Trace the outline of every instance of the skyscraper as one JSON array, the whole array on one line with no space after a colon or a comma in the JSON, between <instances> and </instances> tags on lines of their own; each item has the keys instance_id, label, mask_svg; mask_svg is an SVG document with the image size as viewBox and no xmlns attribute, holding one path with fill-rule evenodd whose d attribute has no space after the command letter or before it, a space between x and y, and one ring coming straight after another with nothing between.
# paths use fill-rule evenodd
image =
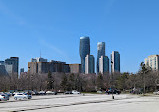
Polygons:
<instances>
[{"instance_id":1,"label":"skyscraper","mask_svg":"<svg viewBox=\"0 0 159 112\"><path fill-rule=\"evenodd\" d=\"M80 49L79 53L80 51L81 63L81 72L84 73L85 73L85 59L86 55L90 55L90 41L89 37L80 37Z\"/></svg>"},{"instance_id":2,"label":"skyscraper","mask_svg":"<svg viewBox=\"0 0 159 112\"><path fill-rule=\"evenodd\" d=\"M105 56L105 42L98 42L97 45L97 73L99 73L99 59L101 56Z\"/></svg>"},{"instance_id":3,"label":"skyscraper","mask_svg":"<svg viewBox=\"0 0 159 112\"><path fill-rule=\"evenodd\" d=\"M120 55L118 51L113 51L111 55L111 71L112 73L116 72L120 72Z\"/></svg>"},{"instance_id":4,"label":"skyscraper","mask_svg":"<svg viewBox=\"0 0 159 112\"><path fill-rule=\"evenodd\" d=\"M94 62L95 64L94 57L93 55L87 55L85 58L85 74L89 74L90 72L90 74L95 73L95 66Z\"/></svg>"},{"instance_id":5,"label":"skyscraper","mask_svg":"<svg viewBox=\"0 0 159 112\"><path fill-rule=\"evenodd\" d=\"M104 74L105 73L109 73L109 58L106 56L101 56L101 58L99 58L99 73Z\"/></svg>"}]
</instances>

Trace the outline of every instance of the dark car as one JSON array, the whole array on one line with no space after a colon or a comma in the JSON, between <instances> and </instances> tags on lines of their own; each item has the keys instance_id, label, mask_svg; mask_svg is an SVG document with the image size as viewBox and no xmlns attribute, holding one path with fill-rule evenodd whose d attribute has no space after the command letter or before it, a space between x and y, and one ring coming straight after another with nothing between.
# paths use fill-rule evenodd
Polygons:
<instances>
[{"instance_id":1,"label":"dark car","mask_svg":"<svg viewBox=\"0 0 159 112\"><path fill-rule=\"evenodd\" d=\"M73 94L72 91L67 91L63 94Z\"/></svg>"},{"instance_id":2,"label":"dark car","mask_svg":"<svg viewBox=\"0 0 159 112\"><path fill-rule=\"evenodd\" d=\"M120 90L114 89L108 89L110 90L106 90L106 94L113 94L111 93L116 94L120 94L122 92Z\"/></svg>"}]
</instances>

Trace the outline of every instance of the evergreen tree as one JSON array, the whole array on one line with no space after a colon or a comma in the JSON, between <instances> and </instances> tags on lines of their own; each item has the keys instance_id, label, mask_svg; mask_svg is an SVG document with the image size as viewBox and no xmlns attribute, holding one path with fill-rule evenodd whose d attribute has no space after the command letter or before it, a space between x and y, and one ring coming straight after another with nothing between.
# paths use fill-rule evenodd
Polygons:
<instances>
[{"instance_id":1,"label":"evergreen tree","mask_svg":"<svg viewBox=\"0 0 159 112\"><path fill-rule=\"evenodd\" d=\"M51 72L49 70L48 74L47 87L48 91L49 90L53 89L53 81L54 83Z\"/></svg>"},{"instance_id":2,"label":"evergreen tree","mask_svg":"<svg viewBox=\"0 0 159 112\"><path fill-rule=\"evenodd\" d=\"M66 74L65 73L63 77L60 85L65 92L68 88L68 82Z\"/></svg>"}]
</instances>

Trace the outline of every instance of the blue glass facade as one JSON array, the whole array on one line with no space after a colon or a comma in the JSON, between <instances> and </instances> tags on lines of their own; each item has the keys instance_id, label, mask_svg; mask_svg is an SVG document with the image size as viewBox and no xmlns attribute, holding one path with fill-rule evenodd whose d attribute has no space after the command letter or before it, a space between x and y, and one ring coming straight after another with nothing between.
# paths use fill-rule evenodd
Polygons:
<instances>
[{"instance_id":1,"label":"blue glass facade","mask_svg":"<svg viewBox=\"0 0 159 112\"><path fill-rule=\"evenodd\" d=\"M104 58L104 71L103 69L104 73L109 72L109 59L106 55Z\"/></svg>"},{"instance_id":2,"label":"blue glass facade","mask_svg":"<svg viewBox=\"0 0 159 112\"><path fill-rule=\"evenodd\" d=\"M118 51L113 51L111 55L111 71L114 72L120 72L120 55Z\"/></svg>"},{"instance_id":3,"label":"blue glass facade","mask_svg":"<svg viewBox=\"0 0 159 112\"><path fill-rule=\"evenodd\" d=\"M80 40L80 49L79 53L80 51L81 63L81 72L84 73L85 73L85 58L87 54L90 55L90 41L89 37L81 37Z\"/></svg>"},{"instance_id":4,"label":"blue glass facade","mask_svg":"<svg viewBox=\"0 0 159 112\"><path fill-rule=\"evenodd\" d=\"M98 42L97 45L97 73L99 73L99 59L101 56L105 56L105 42Z\"/></svg>"}]
</instances>

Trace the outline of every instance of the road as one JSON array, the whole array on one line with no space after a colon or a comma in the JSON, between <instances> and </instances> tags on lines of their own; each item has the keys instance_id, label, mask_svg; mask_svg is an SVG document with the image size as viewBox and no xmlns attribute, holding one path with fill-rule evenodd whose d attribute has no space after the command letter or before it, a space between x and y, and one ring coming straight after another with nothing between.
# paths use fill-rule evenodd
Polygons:
<instances>
[{"instance_id":1,"label":"road","mask_svg":"<svg viewBox=\"0 0 159 112\"><path fill-rule=\"evenodd\" d=\"M84 112L159 112L159 96L146 96L146 97L134 95L123 94L119 95L115 95L115 99L113 101L111 95L97 94L85 94L83 97L83 94L79 94L81 95L56 95L36 96L32 96L34 97L30 100L15 101L12 96L9 101L5 102L0 102L0 112L17 111L36 112Z\"/></svg>"}]
</instances>

